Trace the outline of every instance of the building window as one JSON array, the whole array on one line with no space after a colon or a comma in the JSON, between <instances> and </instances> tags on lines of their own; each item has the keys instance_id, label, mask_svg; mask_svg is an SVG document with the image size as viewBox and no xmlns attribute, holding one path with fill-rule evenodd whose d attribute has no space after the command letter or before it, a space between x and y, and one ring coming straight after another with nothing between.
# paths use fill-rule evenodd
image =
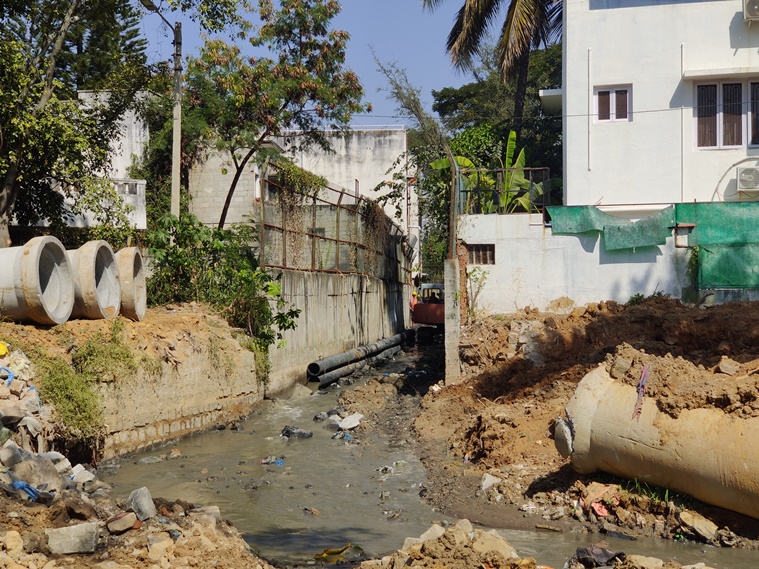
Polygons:
<instances>
[{"instance_id":1,"label":"building window","mask_svg":"<svg viewBox=\"0 0 759 569\"><path fill-rule=\"evenodd\" d=\"M747 82L728 81L721 83L696 85L696 143L698 148L715 148L740 147L744 145L744 139L750 145L759 145L759 82L753 81Z\"/></svg>"},{"instance_id":2,"label":"building window","mask_svg":"<svg viewBox=\"0 0 759 569\"><path fill-rule=\"evenodd\" d=\"M630 121L632 117L631 102L631 86L626 86L596 88L595 93L596 113L597 121L603 122L620 121Z\"/></svg>"},{"instance_id":3,"label":"building window","mask_svg":"<svg viewBox=\"0 0 759 569\"><path fill-rule=\"evenodd\" d=\"M467 244L468 256L468 264L481 265L491 265L495 264L495 248L494 244Z\"/></svg>"}]
</instances>

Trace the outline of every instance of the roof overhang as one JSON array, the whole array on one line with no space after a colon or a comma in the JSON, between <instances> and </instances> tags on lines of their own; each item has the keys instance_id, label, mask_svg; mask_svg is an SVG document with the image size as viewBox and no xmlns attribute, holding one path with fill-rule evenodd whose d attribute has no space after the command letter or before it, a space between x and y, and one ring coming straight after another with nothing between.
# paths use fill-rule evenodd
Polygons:
<instances>
[{"instance_id":1,"label":"roof overhang","mask_svg":"<svg viewBox=\"0 0 759 569\"><path fill-rule=\"evenodd\" d=\"M684 81L701 81L716 80L726 78L743 78L751 76L755 77L759 76L759 67L731 67L729 68L717 68L711 69L689 70L684 71L682 77Z\"/></svg>"},{"instance_id":2,"label":"roof overhang","mask_svg":"<svg viewBox=\"0 0 759 569\"><path fill-rule=\"evenodd\" d=\"M563 105L563 88L557 89L545 89L539 90L539 94L544 112L549 115L562 115Z\"/></svg>"}]
</instances>

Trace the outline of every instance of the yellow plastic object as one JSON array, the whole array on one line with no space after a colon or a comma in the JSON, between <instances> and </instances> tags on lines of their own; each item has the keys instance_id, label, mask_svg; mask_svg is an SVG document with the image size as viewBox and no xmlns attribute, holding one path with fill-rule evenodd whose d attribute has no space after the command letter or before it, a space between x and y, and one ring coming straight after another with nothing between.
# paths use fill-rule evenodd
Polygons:
<instances>
[{"instance_id":1,"label":"yellow plastic object","mask_svg":"<svg viewBox=\"0 0 759 569\"><path fill-rule=\"evenodd\" d=\"M8 345L3 342L0 342L0 357L4 357L8 355L9 351L8 349Z\"/></svg>"}]
</instances>

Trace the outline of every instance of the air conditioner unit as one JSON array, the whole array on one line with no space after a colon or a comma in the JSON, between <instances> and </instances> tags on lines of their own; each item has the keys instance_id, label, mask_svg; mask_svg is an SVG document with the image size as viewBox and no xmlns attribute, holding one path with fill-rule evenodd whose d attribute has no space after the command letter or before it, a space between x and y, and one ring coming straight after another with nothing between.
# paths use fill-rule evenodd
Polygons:
<instances>
[{"instance_id":1,"label":"air conditioner unit","mask_svg":"<svg viewBox=\"0 0 759 569\"><path fill-rule=\"evenodd\" d=\"M759 191L759 168L754 168L751 167L747 168L737 168L737 186L738 190L747 191L753 190L755 191Z\"/></svg>"},{"instance_id":2,"label":"air conditioner unit","mask_svg":"<svg viewBox=\"0 0 759 569\"><path fill-rule=\"evenodd\" d=\"M755 21L759 20L759 0L744 0L743 3L744 21Z\"/></svg>"}]
</instances>

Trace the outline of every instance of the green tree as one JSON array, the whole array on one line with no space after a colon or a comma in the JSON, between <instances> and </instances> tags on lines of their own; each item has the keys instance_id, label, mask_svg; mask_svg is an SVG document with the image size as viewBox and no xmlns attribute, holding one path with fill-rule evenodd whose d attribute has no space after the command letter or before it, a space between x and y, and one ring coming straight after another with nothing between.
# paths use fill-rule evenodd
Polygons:
<instances>
[{"instance_id":1,"label":"green tree","mask_svg":"<svg viewBox=\"0 0 759 569\"><path fill-rule=\"evenodd\" d=\"M504 23L501 28L497 44L498 67L504 81L516 74L516 87L514 95L514 106L515 130L520 134L526 93L530 50L541 46L550 45L561 32L563 0L509 0ZM479 53L484 39L490 27L500 15L505 3L501 0L464 0L464 4L458 12L447 41L447 49L455 66L466 69L472 65L473 58ZM444 0L422 0L422 5L434 11Z\"/></svg>"},{"instance_id":2,"label":"green tree","mask_svg":"<svg viewBox=\"0 0 759 569\"><path fill-rule=\"evenodd\" d=\"M419 199L420 214L422 218L422 262L427 273L431 267L441 267L449 251L450 224L452 219L451 210L451 179L450 170L444 173L430 166L436 161L444 157L453 158L449 145L449 139L442 125L425 109L420 96L420 90L411 84L405 71L394 64L384 64L375 57L375 62L388 81L388 92L397 104L398 110L411 118L411 127L408 133L408 153L400 157L390 171L391 179L376 188L390 190L377 201L393 203L403 199L409 171Z\"/></svg>"},{"instance_id":3,"label":"green tree","mask_svg":"<svg viewBox=\"0 0 759 569\"><path fill-rule=\"evenodd\" d=\"M9 245L8 225L13 214L22 223L32 223L41 218L60 223L64 193L76 198L77 192L95 176L108 171L108 154L118 121L140 80L142 58L139 39L135 37L135 12L121 0L10 0L0 4L0 247ZM175 5L190 12L208 29L217 31L232 22L241 22L234 0L176 0ZM85 106L75 99L76 87L109 88L110 95L92 98ZM118 25L118 35L111 27Z\"/></svg>"},{"instance_id":4,"label":"green tree","mask_svg":"<svg viewBox=\"0 0 759 569\"><path fill-rule=\"evenodd\" d=\"M266 142L288 130L297 131L297 146L317 144L328 150L329 144L324 134L325 129L347 131L352 114L371 109L361 103L363 90L355 73L345 67L345 49L349 35L344 31L330 30L330 24L341 8L336 0L281 0L276 7L272 0L259 0L260 27L246 39L255 48L263 48L275 57L244 56L237 45L231 45L222 40L210 40L205 43L198 58L189 60L187 76L188 119L199 125L205 124L205 140L214 145L217 151L231 155L235 170L220 216L219 227L223 229L231 200L246 165L262 148Z\"/></svg>"},{"instance_id":5,"label":"green tree","mask_svg":"<svg viewBox=\"0 0 759 569\"><path fill-rule=\"evenodd\" d=\"M450 130L457 133L475 126L488 125L503 144L512 130L516 130L515 118L509 102L514 96L516 80L512 78L504 83L496 64L495 47L491 46L480 53L480 63L474 71L475 80L458 88L449 87L433 92L433 110L438 113L444 125ZM539 89L559 87L561 83L561 46L556 44L545 48L531 52L521 136L519 144L526 151L528 163L537 167L549 167L553 177L562 177L561 118L544 114L539 95ZM453 152L475 159L472 152ZM487 164L479 164L482 168Z\"/></svg>"}]
</instances>

